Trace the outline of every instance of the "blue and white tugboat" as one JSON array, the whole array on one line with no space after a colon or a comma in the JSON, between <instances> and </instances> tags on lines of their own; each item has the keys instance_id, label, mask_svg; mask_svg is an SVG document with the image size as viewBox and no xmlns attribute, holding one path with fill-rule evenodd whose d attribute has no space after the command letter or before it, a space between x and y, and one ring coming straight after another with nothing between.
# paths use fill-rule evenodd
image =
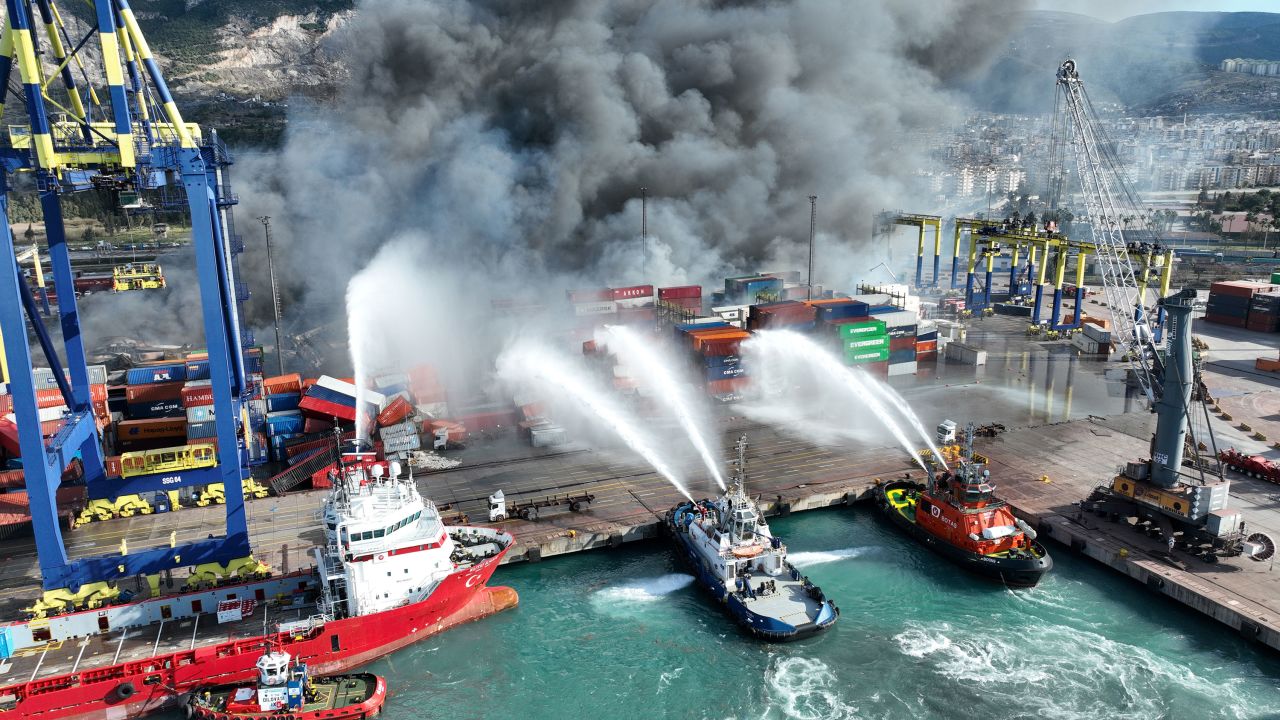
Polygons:
<instances>
[{"instance_id":1,"label":"blue and white tugboat","mask_svg":"<svg viewBox=\"0 0 1280 720\"><path fill-rule=\"evenodd\" d=\"M835 625L840 609L787 560L787 550L780 538L773 536L757 505L744 491L746 436L738 440L736 473L729 490L717 499L683 503L668 511L663 522L701 585L720 601L733 619L756 637L771 641L790 641L814 635Z\"/></svg>"}]
</instances>

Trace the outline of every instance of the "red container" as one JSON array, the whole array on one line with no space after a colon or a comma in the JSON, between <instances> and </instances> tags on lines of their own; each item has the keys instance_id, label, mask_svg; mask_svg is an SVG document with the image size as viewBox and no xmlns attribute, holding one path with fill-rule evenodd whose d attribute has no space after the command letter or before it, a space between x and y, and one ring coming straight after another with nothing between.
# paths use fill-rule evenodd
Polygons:
<instances>
[{"instance_id":1,"label":"red container","mask_svg":"<svg viewBox=\"0 0 1280 720\"><path fill-rule=\"evenodd\" d=\"M740 393L746 388L748 382L748 378L742 377L709 381L706 384L706 390L709 396L722 396Z\"/></svg>"},{"instance_id":2,"label":"red container","mask_svg":"<svg viewBox=\"0 0 1280 720\"><path fill-rule=\"evenodd\" d=\"M662 300L701 299L702 295L702 290L701 286L682 286L662 288L658 288L658 298Z\"/></svg>"},{"instance_id":3,"label":"red container","mask_svg":"<svg viewBox=\"0 0 1280 720\"><path fill-rule=\"evenodd\" d=\"M183 407L189 408L193 407L208 406L213 404L213 393L211 385L200 385L182 388L180 394Z\"/></svg>"},{"instance_id":4,"label":"red container","mask_svg":"<svg viewBox=\"0 0 1280 720\"><path fill-rule=\"evenodd\" d=\"M21 457L18 432L16 424L4 417L0 417L0 447L11 457Z\"/></svg>"},{"instance_id":5,"label":"red container","mask_svg":"<svg viewBox=\"0 0 1280 720\"><path fill-rule=\"evenodd\" d=\"M937 358L937 354L936 350L924 352L917 350L916 361L919 362L936 362Z\"/></svg>"},{"instance_id":6,"label":"red container","mask_svg":"<svg viewBox=\"0 0 1280 720\"><path fill-rule=\"evenodd\" d=\"M1210 288L1210 294L1225 295L1248 298L1256 294L1276 291L1277 287L1269 283L1265 283L1245 281L1227 281L1213 283Z\"/></svg>"},{"instance_id":7,"label":"red container","mask_svg":"<svg viewBox=\"0 0 1280 720\"><path fill-rule=\"evenodd\" d=\"M61 429L64 424L62 419L46 421L41 422L41 427L42 437L46 438L50 438L56 434Z\"/></svg>"},{"instance_id":8,"label":"red container","mask_svg":"<svg viewBox=\"0 0 1280 720\"><path fill-rule=\"evenodd\" d=\"M514 428L518 423L517 412L513 410L503 411L472 413L459 416L457 422L472 430L478 431L493 430L504 428Z\"/></svg>"},{"instance_id":9,"label":"red container","mask_svg":"<svg viewBox=\"0 0 1280 720\"><path fill-rule=\"evenodd\" d=\"M8 471L0 471L0 489L8 490L15 489L23 489L25 485L24 471L20 470L10 470Z\"/></svg>"},{"instance_id":10,"label":"red container","mask_svg":"<svg viewBox=\"0 0 1280 720\"><path fill-rule=\"evenodd\" d=\"M651 298L654 294L654 289L652 285L642 285L619 288L614 288L610 290L610 297L603 299L608 300L629 300L643 298Z\"/></svg>"},{"instance_id":11,"label":"red container","mask_svg":"<svg viewBox=\"0 0 1280 720\"><path fill-rule=\"evenodd\" d=\"M186 438L187 420L183 418L164 418L129 420L120 421L117 425L117 438L122 442L127 442L157 438Z\"/></svg>"},{"instance_id":12,"label":"red container","mask_svg":"<svg viewBox=\"0 0 1280 720\"><path fill-rule=\"evenodd\" d=\"M414 407L402 396L397 396L377 415L376 419L378 427L384 427L397 424L403 421L414 412Z\"/></svg>"},{"instance_id":13,"label":"red container","mask_svg":"<svg viewBox=\"0 0 1280 720\"><path fill-rule=\"evenodd\" d=\"M1242 328L1246 326L1246 322L1245 318L1211 314L1205 314L1204 320L1212 323Z\"/></svg>"},{"instance_id":14,"label":"red container","mask_svg":"<svg viewBox=\"0 0 1280 720\"><path fill-rule=\"evenodd\" d=\"M918 357L920 353L929 353L931 352L936 353L937 349L937 340L931 340L929 341L920 341L916 342L916 350ZM891 339L891 350L892 348L892 341Z\"/></svg>"},{"instance_id":15,"label":"red container","mask_svg":"<svg viewBox=\"0 0 1280 720\"><path fill-rule=\"evenodd\" d=\"M332 430L334 426L332 422L313 417L305 417L304 422L303 432L309 434L328 431Z\"/></svg>"},{"instance_id":16,"label":"red container","mask_svg":"<svg viewBox=\"0 0 1280 720\"><path fill-rule=\"evenodd\" d=\"M901 350L916 349L916 340L914 336L908 336L899 338L890 338L889 343L889 349L891 352Z\"/></svg>"},{"instance_id":17,"label":"red container","mask_svg":"<svg viewBox=\"0 0 1280 720\"><path fill-rule=\"evenodd\" d=\"M566 291L567 300L571 303L607 302L613 300L613 290L606 288L605 289L589 290L582 290Z\"/></svg>"},{"instance_id":18,"label":"red container","mask_svg":"<svg viewBox=\"0 0 1280 720\"><path fill-rule=\"evenodd\" d=\"M285 375L269 377L263 379L264 394L302 393L302 379L300 374L295 373Z\"/></svg>"},{"instance_id":19,"label":"red container","mask_svg":"<svg viewBox=\"0 0 1280 720\"><path fill-rule=\"evenodd\" d=\"M888 373L889 365L888 361L883 361L879 362L862 364L857 366L872 374L880 376L887 377Z\"/></svg>"},{"instance_id":20,"label":"red container","mask_svg":"<svg viewBox=\"0 0 1280 720\"><path fill-rule=\"evenodd\" d=\"M122 468L120 456L108 456L104 458L104 467L106 472L106 476L110 478L117 478L121 477Z\"/></svg>"},{"instance_id":21,"label":"red container","mask_svg":"<svg viewBox=\"0 0 1280 720\"><path fill-rule=\"evenodd\" d=\"M185 382L172 382L139 385L130 385L125 388L125 399L127 403L139 403L178 399L182 396Z\"/></svg>"},{"instance_id":22,"label":"red container","mask_svg":"<svg viewBox=\"0 0 1280 720\"><path fill-rule=\"evenodd\" d=\"M447 431L447 441L460 443L465 441L468 435L467 427L463 423L444 420L436 420L425 424L424 430L428 430L433 433L443 429Z\"/></svg>"},{"instance_id":23,"label":"red container","mask_svg":"<svg viewBox=\"0 0 1280 720\"><path fill-rule=\"evenodd\" d=\"M744 338L731 338L729 339L716 339L703 342L701 351L704 356L722 357L724 356L739 355L741 342Z\"/></svg>"}]
</instances>

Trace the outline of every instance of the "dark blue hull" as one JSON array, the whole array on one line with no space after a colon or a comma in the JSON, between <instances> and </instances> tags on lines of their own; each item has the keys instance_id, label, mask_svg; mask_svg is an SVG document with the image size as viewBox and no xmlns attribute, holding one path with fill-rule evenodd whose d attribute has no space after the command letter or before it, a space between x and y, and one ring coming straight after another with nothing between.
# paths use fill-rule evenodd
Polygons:
<instances>
[{"instance_id":1,"label":"dark blue hull","mask_svg":"<svg viewBox=\"0 0 1280 720\"><path fill-rule=\"evenodd\" d=\"M817 618L803 624L795 625L752 611L734 593L729 591L721 580L710 572L694 549L687 534L676 529L669 513L664 525L674 540L678 553L689 567L698 584L720 603L725 612L738 624L752 635L760 639L773 642L785 642L803 639L820 633L834 625L839 616L839 610L832 602L824 597L820 589L810 586L823 606ZM801 580L797 572L792 580Z\"/></svg>"}]
</instances>

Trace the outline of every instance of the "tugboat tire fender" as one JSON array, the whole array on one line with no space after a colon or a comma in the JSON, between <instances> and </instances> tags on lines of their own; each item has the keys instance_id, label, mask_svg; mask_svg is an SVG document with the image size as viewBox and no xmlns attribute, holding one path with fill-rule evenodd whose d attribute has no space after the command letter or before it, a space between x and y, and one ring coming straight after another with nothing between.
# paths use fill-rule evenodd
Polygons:
<instances>
[{"instance_id":1,"label":"tugboat tire fender","mask_svg":"<svg viewBox=\"0 0 1280 720\"><path fill-rule=\"evenodd\" d=\"M125 682L115 687L113 693L118 700L127 700L133 696L136 692L136 688L132 682Z\"/></svg>"}]
</instances>

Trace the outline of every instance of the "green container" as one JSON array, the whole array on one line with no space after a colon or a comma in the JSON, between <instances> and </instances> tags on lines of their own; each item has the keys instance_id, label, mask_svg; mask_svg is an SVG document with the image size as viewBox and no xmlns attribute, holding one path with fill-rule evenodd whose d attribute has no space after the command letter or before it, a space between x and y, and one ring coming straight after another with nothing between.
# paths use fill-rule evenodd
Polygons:
<instances>
[{"instance_id":1,"label":"green container","mask_svg":"<svg viewBox=\"0 0 1280 720\"><path fill-rule=\"evenodd\" d=\"M1273 271L1271 274L1270 283L1280 284L1280 271Z\"/></svg>"},{"instance_id":2,"label":"green container","mask_svg":"<svg viewBox=\"0 0 1280 720\"><path fill-rule=\"evenodd\" d=\"M841 338L846 339L869 337L886 333L886 323L881 320L869 320L861 322L839 325Z\"/></svg>"},{"instance_id":3,"label":"green container","mask_svg":"<svg viewBox=\"0 0 1280 720\"><path fill-rule=\"evenodd\" d=\"M881 350L868 350L846 351L844 355L845 364L850 365L883 362L889 360L890 350L886 347Z\"/></svg>"},{"instance_id":4,"label":"green container","mask_svg":"<svg viewBox=\"0 0 1280 720\"><path fill-rule=\"evenodd\" d=\"M882 334L874 337L861 336L851 339L846 339L842 341L843 348L846 353L850 352L861 353L876 351L883 349L887 354L889 346L889 336Z\"/></svg>"}]
</instances>

